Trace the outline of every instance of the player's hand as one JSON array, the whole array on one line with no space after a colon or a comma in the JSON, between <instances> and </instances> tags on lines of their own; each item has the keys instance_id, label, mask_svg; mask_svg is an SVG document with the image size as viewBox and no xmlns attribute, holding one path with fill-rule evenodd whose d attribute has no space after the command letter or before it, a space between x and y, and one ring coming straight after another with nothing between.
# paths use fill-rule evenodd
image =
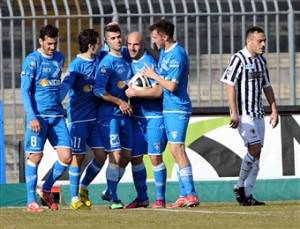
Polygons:
<instances>
[{"instance_id":1,"label":"player's hand","mask_svg":"<svg viewBox=\"0 0 300 229\"><path fill-rule=\"evenodd\" d=\"M119 106L120 109L123 114L131 116L133 113L133 112L132 108L130 104L124 101L123 100Z\"/></svg>"},{"instance_id":2,"label":"player's hand","mask_svg":"<svg viewBox=\"0 0 300 229\"><path fill-rule=\"evenodd\" d=\"M39 123L38 119L33 119L35 120L30 121L30 127L32 131L37 133L41 130L40 121Z\"/></svg>"},{"instance_id":3,"label":"player's hand","mask_svg":"<svg viewBox=\"0 0 300 229\"><path fill-rule=\"evenodd\" d=\"M231 120L229 124L231 128L232 128L236 129L239 125L239 118L237 114L235 113L231 113L230 116Z\"/></svg>"},{"instance_id":4,"label":"player's hand","mask_svg":"<svg viewBox=\"0 0 300 229\"><path fill-rule=\"evenodd\" d=\"M155 72L153 68L147 67L145 67L142 71L141 73L147 77L153 79L157 81L158 76L159 77L156 72Z\"/></svg>"},{"instance_id":5,"label":"player's hand","mask_svg":"<svg viewBox=\"0 0 300 229\"><path fill-rule=\"evenodd\" d=\"M277 112L272 112L270 116L270 118L269 122L273 129L274 128L277 126L277 125L279 121L278 114Z\"/></svg>"},{"instance_id":6,"label":"player's hand","mask_svg":"<svg viewBox=\"0 0 300 229\"><path fill-rule=\"evenodd\" d=\"M136 95L136 90L131 87L127 87L129 88L125 91L126 96L129 98L135 97Z\"/></svg>"}]
</instances>

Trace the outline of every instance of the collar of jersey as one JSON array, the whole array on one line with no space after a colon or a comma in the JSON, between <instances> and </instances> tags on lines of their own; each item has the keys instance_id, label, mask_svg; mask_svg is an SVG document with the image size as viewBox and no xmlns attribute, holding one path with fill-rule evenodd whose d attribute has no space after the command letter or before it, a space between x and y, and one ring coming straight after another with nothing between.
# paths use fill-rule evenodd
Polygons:
<instances>
[{"instance_id":1,"label":"collar of jersey","mask_svg":"<svg viewBox=\"0 0 300 229\"><path fill-rule=\"evenodd\" d=\"M133 59L132 62L136 62L135 63L140 61L143 60L146 54L146 50L143 55L138 59Z\"/></svg>"},{"instance_id":2,"label":"collar of jersey","mask_svg":"<svg viewBox=\"0 0 300 229\"><path fill-rule=\"evenodd\" d=\"M170 48L166 50L165 48L164 52L166 53L169 52L174 49L177 45L179 43L175 42Z\"/></svg>"},{"instance_id":3,"label":"collar of jersey","mask_svg":"<svg viewBox=\"0 0 300 229\"><path fill-rule=\"evenodd\" d=\"M113 56L118 58L122 58L124 56L120 55L117 55L111 52L107 53Z\"/></svg>"},{"instance_id":4,"label":"collar of jersey","mask_svg":"<svg viewBox=\"0 0 300 229\"><path fill-rule=\"evenodd\" d=\"M53 58L54 54L52 56L46 55L43 53L42 52L40 49L37 49L37 50L44 58L51 59ZM55 53L55 52L54 51L54 53Z\"/></svg>"},{"instance_id":5,"label":"collar of jersey","mask_svg":"<svg viewBox=\"0 0 300 229\"><path fill-rule=\"evenodd\" d=\"M77 58L78 57L86 61L92 62L93 60L94 62L94 58L90 59L83 56L81 55L83 54L77 54Z\"/></svg>"}]
</instances>

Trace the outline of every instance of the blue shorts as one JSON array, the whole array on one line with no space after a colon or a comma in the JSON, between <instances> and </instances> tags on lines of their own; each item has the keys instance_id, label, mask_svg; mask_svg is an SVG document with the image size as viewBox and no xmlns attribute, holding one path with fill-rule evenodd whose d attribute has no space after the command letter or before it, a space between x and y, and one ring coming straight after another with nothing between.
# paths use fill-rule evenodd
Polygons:
<instances>
[{"instance_id":1,"label":"blue shorts","mask_svg":"<svg viewBox=\"0 0 300 229\"><path fill-rule=\"evenodd\" d=\"M25 143L25 153L38 153L44 151L44 145L47 138L51 144L55 148L71 148L70 138L67 126L64 117L37 117L39 121L41 126L41 130L37 133L32 131L29 125L30 124L29 120L26 120Z\"/></svg>"},{"instance_id":2,"label":"blue shorts","mask_svg":"<svg viewBox=\"0 0 300 229\"><path fill-rule=\"evenodd\" d=\"M119 151L123 148L127 150L131 150L132 148L133 137L132 132L132 125L130 117L126 116L113 116L109 118L104 120L99 121L99 124L100 132L105 150L105 151L110 152Z\"/></svg>"},{"instance_id":3,"label":"blue shorts","mask_svg":"<svg viewBox=\"0 0 300 229\"><path fill-rule=\"evenodd\" d=\"M98 125L96 119L95 121L81 122L70 123L68 126L70 134L72 146L72 153L75 154L85 154L86 150L86 143L90 148L94 149L99 148L104 148L103 145L102 140L99 129L100 129Z\"/></svg>"},{"instance_id":4,"label":"blue shorts","mask_svg":"<svg viewBox=\"0 0 300 229\"><path fill-rule=\"evenodd\" d=\"M184 144L185 142L186 134L191 114L189 113L165 113L164 111L163 115L164 119L164 123L166 131L168 142L175 144Z\"/></svg>"},{"instance_id":5,"label":"blue shorts","mask_svg":"<svg viewBox=\"0 0 300 229\"><path fill-rule=\"evenodd\" d=\"M166 135L163 121L163 117L157 118L138 118L134 117L132 121L133 123L133 140L134 138L133 144L132 157L137 157L142 155L147 152L149 155L161 155L165 149L167 141L166 140Z\"/></svg>"}]
</instances>

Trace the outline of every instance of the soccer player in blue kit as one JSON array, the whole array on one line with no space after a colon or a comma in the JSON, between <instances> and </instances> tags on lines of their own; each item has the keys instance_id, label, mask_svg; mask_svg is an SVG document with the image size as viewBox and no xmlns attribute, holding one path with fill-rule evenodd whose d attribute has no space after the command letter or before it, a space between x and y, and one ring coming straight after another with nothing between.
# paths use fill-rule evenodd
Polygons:
<instances>
[{"instance_id":1,"label":"soccer player in blue kit","mask_svg":"<svg viewBox=\"0 0 300 229\"><path fill-rule=\"evenodd\" d=\"M129 208L147 207L149 204L147 193L146 176L146 170L143 161L143 154L148 153L154 169L154 178L156 190L156 201L152 206L152 208L161 208L165 207L165 203L166 181L167 173L165 165L163 161L162 152L164 151L166 144L166 138L162 114L162 88L153 80L151 80L151 87L141 90L137 90L129 84L129 87L126 91L127 96L129 97L133 108L133 113L132 118L134 139L131 162L133 178L138 197L129 204L124 207ZM156 60L146 51L144 39L142 34L138 32L131 32L127 38L127 45L130 56L132 60L131 67L134 74L140 73L146 65L156 68L157 64Z\"/></svg>"},{"instance_id":2,"label":"soccer player in blue kit","mask_svg":"<svg viewBox=\"0 0 300 229\"><path fill-rule=\"evenodd\" d=\"M124 173L131 156L132 142L132 126L130 116L132 113L132 108L124 91L127 89L127 84L132 75L129 63L126 60L121 54L122 43L121 30L118 24L110 24L105 27L105 41L111 51L101 60L96 72L96 81L93 91L95 95L103 100L100 105L98 111L98 118L100 125L100 134L101 134L105 150L109 156L109 163L106 172L107 184L110 201L110 209L119 209L124 207L123 203L118 199L117 190L117 186Z\"/></svg>"},{"instance_id":3,"label":"soccer player in blue kit","mask_svg":"<svg viewBox=\"0 0 300 229\"><path fill-rule=\"evenodd\" d=\"M26 57L22 66L21 79L21 91L26 117L25 144L25 150L27 157L25 174L26 178L27 196L27 211L32 212L40 212L44 209L38 205L36 201L37 169L43 155L44 144L47 138L58 154L58 159L51 170L39 193L40 196L51 210L58 210L58 206L54 201L51 192L52 187L55 181L58 180L67 168L71 161L71 149L70 138L63 114L63 107L60 101L59 96L61 81L61 74L64 63L64 55L56 50L57 44L58 29L51 25L46 25L40 29L39 40L40 48L32 52Z\"/></svg>"},{"instance_id":4,"label":"soccer player in blue kit","mask_svg":"<svg viewBox=\"0 0 300 229\"><path fill-rule=\"evenodd\" d=\"M96 74L96 69L100 61L100 56L96 55L99 49L99 33L92 29L86 29L79 34L78 39L80 54L69 64L67 72L61 86L61 99L63 99L69 90L69 102L67 108L68 125L72 144L72 161L69 170L69 175L72 201L71 199L71 208L75 210L88 209L91 207L91 202L88 196L88 192L87 187L92 181L102 168L107 156L105 152L97 123L97 112L100 101L93 93L93 88L95 81ZM79 190L80 168L85 156L86 150L86 143L93 150L95 158L88 164L85 175L80 184L80 188Z\"/></svg>"},{"instance_id":5,"label":"soccer player in blue kit","mask_svg":"<svg viewBox=\"0 0 300 229\"><path fill-rule=\"evenodd\" d=\"M171 207L193 207L199 205L199 200L195 190L192 172L192 167L185 150L185 140L188 124L192 109L190 99L187 92L187 88L189 71L189 59L185 50L177 42L173 40L174 29L174 25L170 22L166 20L160 20L160 21L150 26L151 40L160 51L158 66L158 70L157 74L153 68L146 68L143 70L143 74L159 83L163 89L163 115L166 132L171 152L174 157L177 164L177 172L180 190L180 196Z\"/></svg>"}]
</instances>

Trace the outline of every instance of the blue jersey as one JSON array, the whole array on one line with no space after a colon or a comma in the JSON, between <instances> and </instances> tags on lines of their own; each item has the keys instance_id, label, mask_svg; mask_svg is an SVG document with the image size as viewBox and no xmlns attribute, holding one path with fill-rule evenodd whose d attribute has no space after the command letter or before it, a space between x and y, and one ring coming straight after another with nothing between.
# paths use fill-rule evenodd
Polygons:
<instances>
[{"instance_id":1,"label":"blue jersey","mask_svg":"<svg viewBox=\"0 0 300 229\"><path fill-rule=\"evenodd\" d=\"M96 74L96 80L95 85L93 90L95 95L101 98L104 94L106 92L113 96L121 99L127 101L128 99L125 93L126 88L127 90L127 85L132 75L129 63L121 56L114 55L110 52L102 59L97 69ZM98 117L101 121L114 115L122 116L122 113L118 106L112 103L103 100L99 107Z\"/></svg>"},{"instance_id":2,"label":"blue jersey","mask_svg":"<svg viewBox=\"0 0 300 229\"><path fill-rule=\"evenodd\" d=\"M134 111L133 115L139 117L144 117L148 118L151 117L162 116L162 98L152 99L139 98L135 97L136 98L131 98L131 104L133 107L133 111ZM155 59L149 54L145 52L142 57L138 60L132 60L131 64L132 70L134 75L139 72L142 71L145 66L147 66L151 67L155 69L157 68L157 64ZM150 79L152 87L153 86L157 84L154 80Z\"/></svg>"},{"instance_id":3,"label":"blue jersey","mask_svg":"<svg viewBox=\"0 0 300 229\"><path fill-rule=\"evenodd\" d=\"M173 93L168 90L164 88L163 93L163 112L191 112L192 107L191 106L191 102L187 92L189 69L189 59L186 52L183 47L181 47L178 43L174 43L174 45L168 50L161 50L159 59L158 66L159 75L165 79L172 81L176 83L178 87Z\"/></svg>"},{"instance_id":4,"label":"blue jersey","mask_svg":"<svg viewBox=\"0 0 300 229\"><path fill-rule=\"evenodd\" d=\"M100 57L96 56L92 59L85 58L81 55L77 55L77 57L69 64L68 70L61 86L61 99L63 99L68 91L70 92L68 94L70 98L67 108L68 122L91 121L96 119L97 115L97 111L99 103L99 98L95 97L93 93L93 88L95 81L96 68L98 67Z\"/></svg>"},{"instance_id":5,"label":"blue jersey","mask_svg":"<svg viewBox=\"0 0 300 229\"><path fill-rule=\"evenodd\" d=\"M31 120L36 119L37 116L52 117L59 116L63 116L63 107L60 100L60 94L61 76L62 68L64 64L64 58L63 54L58 51L54 52L53 56L47 56L41 53L42 52L38 50L31 53L26 57L22 66L21 79L21 92L25 111L28 119Z\"/></svg>"}]
</instances>

